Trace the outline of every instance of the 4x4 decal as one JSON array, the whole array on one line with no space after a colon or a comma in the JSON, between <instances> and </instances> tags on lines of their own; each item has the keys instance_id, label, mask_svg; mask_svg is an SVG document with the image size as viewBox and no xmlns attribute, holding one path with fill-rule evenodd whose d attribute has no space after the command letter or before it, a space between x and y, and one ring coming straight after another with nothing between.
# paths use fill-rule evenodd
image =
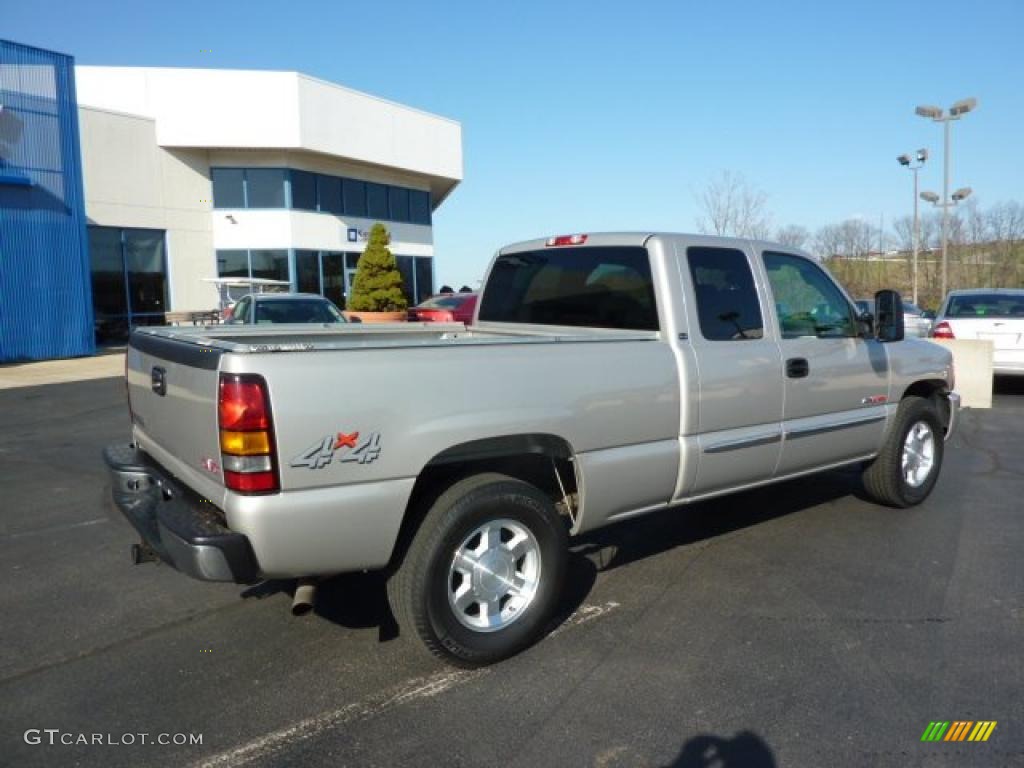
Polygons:
<instances>
[{"instance_id":1,"label":"4x4 decal","mask_svg":"<svg viewBox=\"0 0 1024 768\"><path fill-rule=\"evenodd\" d=\"M306 467L312 470L324 468L337 458L340 463L354 463L367 464L376 460L381 452L379 432L371 432L361 440L359 431L351 433L340 432L334 435L328 435L291 460L290 467Z\"/></svg>"}]
</instances>

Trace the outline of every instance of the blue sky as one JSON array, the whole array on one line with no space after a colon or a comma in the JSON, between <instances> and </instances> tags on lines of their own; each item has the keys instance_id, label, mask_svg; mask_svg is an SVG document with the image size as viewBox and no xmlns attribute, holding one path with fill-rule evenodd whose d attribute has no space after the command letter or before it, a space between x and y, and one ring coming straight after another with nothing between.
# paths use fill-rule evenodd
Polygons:
<instances>
[{"instance_id":1,"label":"blue sky","mask_svg":"<svg viewBox=\"0 0 1024 768\"><path fill-rule=\"evenodd\" d=\"M434 216L438 280L457 285L478 279L495 248L506 242L563 232L652 229L693 231L698 213L695 196L719 170L733 170L767 193L775 224L800 224L810 229L854 215L889 221L911 210L911 178L894 160L897 154L928 146L934 157L921 175L922 187L941 190L941 127L912 115L916 103L947 105L968 95L979 98L979 110L953 126L953 185L970 185L983 206L1024 196L1024 59L1021 55L1022 0L887 2L618 2L342 2L186 0L172 3L118 2L1 2L0 37L70 53L82 64L292 69L457 119L463 124L465 181Z\"/></svg>"}]
</instances>

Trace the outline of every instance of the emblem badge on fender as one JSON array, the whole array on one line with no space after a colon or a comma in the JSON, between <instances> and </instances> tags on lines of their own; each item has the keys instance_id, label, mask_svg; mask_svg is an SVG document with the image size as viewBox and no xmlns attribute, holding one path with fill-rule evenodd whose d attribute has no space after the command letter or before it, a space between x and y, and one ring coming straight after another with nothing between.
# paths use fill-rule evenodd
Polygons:
<instances>
[{"instance_id":1,"label":"emblem badge on fender","mask_svg":"<svg viewBox=\"0 0 1024 768\"><path fill-rule=\"evenodd\" d=\"M331 435L327 435L291 460L290 467L305 467L312 470L324 468L337 458L339 463L352 463L367 464L376 460L381 452L379 432L371 432L364 437L357 431L352 433L339 432Z\"/></svg>"}]
</instances>

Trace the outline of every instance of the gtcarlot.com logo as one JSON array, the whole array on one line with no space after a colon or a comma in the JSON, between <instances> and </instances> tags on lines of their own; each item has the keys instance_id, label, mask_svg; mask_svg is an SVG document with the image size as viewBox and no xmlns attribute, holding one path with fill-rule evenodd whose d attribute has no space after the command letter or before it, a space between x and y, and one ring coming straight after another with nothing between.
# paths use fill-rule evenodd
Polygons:
<instances>
[{"instance_id":1,"label":"gtcarlot.com logo","mask_svg":"<svg viewBox=\"0 0 1024 768\"><path fill-rule=\"evenodd\" d=\"M129 733L98 733L68 732L57 729L29 729L24 732L24 742L29 745L70 746L115 746L148 745L170 746L203 745L203 734L185 733L154 733L145 732Z\"/></svg>"}]
</instances>

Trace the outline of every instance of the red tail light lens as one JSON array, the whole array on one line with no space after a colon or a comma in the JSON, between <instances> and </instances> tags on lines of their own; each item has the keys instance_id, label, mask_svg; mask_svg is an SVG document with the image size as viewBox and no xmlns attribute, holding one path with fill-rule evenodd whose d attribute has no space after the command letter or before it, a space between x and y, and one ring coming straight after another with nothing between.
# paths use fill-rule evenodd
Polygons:
<instances>
[{"instance_id":1,"label":"red tail light lens","mask_svg":"<svg viewBox=\"0 0 1024 768\"><path fill-rule=\"evenodd\" d=\"M572 235L562 235L549 238L546 242L547 247L556 246L582 245L586 242L588 235L584 234L574 234Z\"/></svg>"},{"instance_id":2,"label":"red tail light lens","mask_svg":"<svg viewBox=\"0 0 1024 768\"><path fill-rule=\"evenodd\" d=\"M241 431L267 429L270 425L265 394L265 385L262 378L224 375L220 381L218 412L221 429Z\"/></svg>"},{"instance_id":3,"label":"red tail light lens","mask_svg":"<svg viewBox=\"0 0 1024 768\"><path fill-rule=\"evenodd\" d=\"M272 472L245 473L235 472L224 470L225 484L229 489L243 493L256 493L276 491L277 487L276 475Z\"/></svg>"},{"instance_id":4,"label":"red tail light lens","mask_svg":"<svg viewBox=\"0 0 1024 768\"><path fill-rule=\"evenodd\" d=\"M943 320L934 327L931 334L933 338L946 339L954 339L955 336L949 323Z\"/></svg>"},{"instance_id":5,"label":"red tail light lens","mask_svg":"<svg viewBox=\"0 0 1024 768\"><path fill-rule=\"evenodd\" d=\"M218 411L222 465L225 487L241 493L261 493L280 490L267 385L261 376L251 375L221 374L219 386Z\"/></svg>"}]
</instances>

